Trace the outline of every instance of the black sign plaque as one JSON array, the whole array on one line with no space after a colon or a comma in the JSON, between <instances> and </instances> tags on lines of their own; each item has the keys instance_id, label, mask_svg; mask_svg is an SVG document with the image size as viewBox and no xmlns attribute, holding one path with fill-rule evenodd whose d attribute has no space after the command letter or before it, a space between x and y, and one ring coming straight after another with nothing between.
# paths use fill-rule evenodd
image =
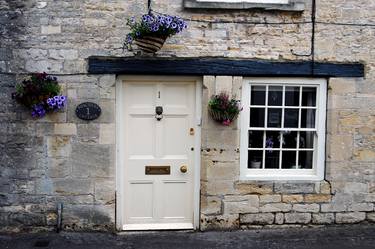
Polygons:
<instances>
[{"instance_id":1,"label":"black sign plaque","mask_svg":"<svg viewBox=\"0 0 375 249\"><path fill-rule=\"evenodd\" d=\"M83 120L93 120L98 118L101 114L101 109L97 104L90 102L86 102L79 104L76 108L76 113L77 117Z\"/></svg>"}]
</instances>

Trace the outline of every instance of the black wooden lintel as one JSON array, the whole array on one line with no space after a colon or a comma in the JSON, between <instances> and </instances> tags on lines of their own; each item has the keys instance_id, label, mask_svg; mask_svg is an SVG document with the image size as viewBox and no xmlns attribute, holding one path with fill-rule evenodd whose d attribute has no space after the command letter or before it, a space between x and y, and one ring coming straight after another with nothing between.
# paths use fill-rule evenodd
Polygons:
<instances>
[{"instance_id":1,"label":"black wooden lintel","mask_svg":"<svg viewBox=\"0 0 375 249\"><path fill-rule=\"evenodd\" d=\"M325 62L295 61L277 61L257 60L237 59L215 58L156 58L116 57L90 57L88 60L88 72L91 74L119 74L142 75L183 75L187 76L212 75L242 76L293 77L364 77L364 65L359 63L345 63L345 64Z\"/></svg>"}]
</instances>

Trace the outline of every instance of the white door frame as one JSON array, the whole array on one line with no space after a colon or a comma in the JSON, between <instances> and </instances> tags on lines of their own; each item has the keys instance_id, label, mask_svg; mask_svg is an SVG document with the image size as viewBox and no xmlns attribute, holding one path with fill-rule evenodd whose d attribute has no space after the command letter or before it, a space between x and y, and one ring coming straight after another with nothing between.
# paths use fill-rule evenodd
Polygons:
<instances>
[{"instance_id":1,"label":"white door frame","mask_svg":"<svg viewBox=\"0 0 375 249\"><path fill-rule=\"evenodd\" d=\"M199 229L200 222L200 176L201 154L200 155L201 147L201 133L202 111L202 77L172 76L159 76L121 75L117 77L116 84L116 160L116 229L122 231L123 229L123 214L125 198L124 191L125 183L121 178L124 174L124 167L120 167L124 164L125 160L120 152L125 148L122 140L117 138L123 137L123 129L120 128L124 125L122 114L123 110L124 102L122 94L123 86L123 82L128 80L131 81L156 81L154 82L163 81L175 81L194 82L196 95L195 113L196 117L194 150L195 152L193 187L193 199L194 203L193 208L193 221L194 229Z\"/></svg>"}]
</instances>

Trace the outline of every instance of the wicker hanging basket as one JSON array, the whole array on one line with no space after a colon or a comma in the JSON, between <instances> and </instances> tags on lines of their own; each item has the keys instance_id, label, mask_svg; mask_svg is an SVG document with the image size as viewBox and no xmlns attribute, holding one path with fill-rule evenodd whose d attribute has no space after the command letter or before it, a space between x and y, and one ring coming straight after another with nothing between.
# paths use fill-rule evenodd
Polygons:
<instances>
[{"instance_id":1,"label":"wicker hanging basket","mask_svg":"<svg viewBox=\"0 0 375 249\"><path fill-rule=\"evenodd\" d=\"M208 110L213 120L214 120L221 123L229 121L229 123L230 123L236 119L238 115L237 113L229 113L221 111L216 110L212 110L210 107L209 110Z\"/></svg>"},{"instance_id":2,"label":"wicker hanging basket","mask_svg":"<svg viewBox=\"0 0 375 249\"><path fill-rule=\"evenodd\" d=\"M154 53L161 49L166 40L167 37L159 37L147 36L143 36L143 37L135 39L135 43L138 47L141 50L147 53Z\"/></svg>"}]
</instances>

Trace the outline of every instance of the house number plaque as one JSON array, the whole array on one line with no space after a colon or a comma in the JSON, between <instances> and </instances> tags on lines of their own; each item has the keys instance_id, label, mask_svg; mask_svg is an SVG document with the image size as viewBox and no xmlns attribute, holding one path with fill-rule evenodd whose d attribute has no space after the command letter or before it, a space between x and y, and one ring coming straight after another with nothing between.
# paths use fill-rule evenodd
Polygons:
<instances>
[{"instance_id":1,"label":"house number plaque","mask_svg":"<svg viewBox=\"0 0 375 249\"><path fill-rule=\"evenodd\" d=\"M83 120L93 120L98 118L101 114L101 109L97 104L90 102L86 102L79 104L76 108L76 113L77 117Z\"/></svg>"}]
</instances>

